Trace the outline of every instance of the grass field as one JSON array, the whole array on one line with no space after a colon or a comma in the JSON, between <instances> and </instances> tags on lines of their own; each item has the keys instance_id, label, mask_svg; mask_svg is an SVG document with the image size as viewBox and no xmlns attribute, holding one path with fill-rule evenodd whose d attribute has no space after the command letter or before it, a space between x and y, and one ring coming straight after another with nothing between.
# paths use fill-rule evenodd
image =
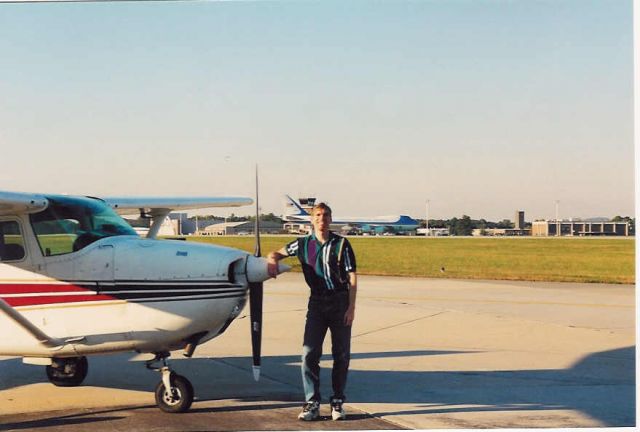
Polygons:
<instances>
[{"instance_id":1,"label":"grass field","mask_svg":"<svg viewBox=\"0 0 640 432\"><path fill-rule=\"evenodd\" d=\"M613 283L635 283L635 239L571 238L394 238L375 237L371 238L350 237L358 262L358 274L473 279ZM254 247L254 237L187 237L191 241L199 241L242 249L252 252ZM295 237L273 236L261 236L263 255L280 248ZM297 259L288 258L285 262L294 267L294 271L301 271Z\"/></svg>"}]
</instances>

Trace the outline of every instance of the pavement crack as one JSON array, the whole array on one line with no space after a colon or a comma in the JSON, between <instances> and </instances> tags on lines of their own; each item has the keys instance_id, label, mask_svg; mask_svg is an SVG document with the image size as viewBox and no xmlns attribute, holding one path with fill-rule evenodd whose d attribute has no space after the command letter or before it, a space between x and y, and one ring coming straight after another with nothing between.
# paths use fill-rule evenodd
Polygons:
<instances>
[{"instance_id":1,"label":"pavement crack","mask_svg":"<svg viewBox=\"0 0 640 432\"><path fill-rule=\"evenodd\" d=\"M392 325L376 329L365 332L352 336L352 339L355 338L366 335L383 331L393 328L416 322L422 320L434 317L448 312L446 311L442 311L437 313L402 322Z\"/></svg>"}]
</instances>

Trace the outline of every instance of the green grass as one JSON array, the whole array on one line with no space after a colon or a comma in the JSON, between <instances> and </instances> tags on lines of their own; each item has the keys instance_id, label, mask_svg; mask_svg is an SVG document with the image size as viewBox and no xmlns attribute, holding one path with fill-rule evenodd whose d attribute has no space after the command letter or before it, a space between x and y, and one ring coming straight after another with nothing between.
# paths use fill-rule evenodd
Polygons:
<instances>
[{"instance_id":1,"label":"green grass","mask_svg":"<svg viewBox=\"0 0 640 432\"><path fill-rule=\"evenodd\" d=\"M447 278L544 281L611 283L623 283L630 284L635 282L635 239L551 238L400 238L373 238L349 237L357 258L358 274ZM253 252L254 242L253 237L188 237L188 240L223 245ZM263 236L261 240L263 255L280 248L295 237ZM294 267L294 271L301 271L297 259L290 259L284 262Z\"/></svg>"},{"instance_id":2,"label":"green grass","mask_svg":"<svg viewBox=\"0 0 640 432\"><path fill-rule=\"evenodd\" d=\"M49 251L51 256L60 254L69 253L73 250L72 245L77 236L72 234L50 234L46 235L42 235L38 236L38 240L41 246L42 250Z\"/></svg>"}]
</instances>

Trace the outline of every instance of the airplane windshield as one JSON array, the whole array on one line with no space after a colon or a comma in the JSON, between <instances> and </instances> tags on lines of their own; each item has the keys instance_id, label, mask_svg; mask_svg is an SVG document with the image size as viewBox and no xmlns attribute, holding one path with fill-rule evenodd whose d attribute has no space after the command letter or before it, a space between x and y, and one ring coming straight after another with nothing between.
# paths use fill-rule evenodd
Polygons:
<instances>
[{"instance_id":1,"label":"airplane windshield","mask_svg":"<svg viewBox=\"0 0 640 432\"><path fill-rule=\"evenodd\" d=\"M30 215L30 220L43 254L49 256L71 253L77 251L102 238L123 235L137 235L133 228L104 202L94 198L57 196L48 196L49 205L44 211Z\"/></svg>"}]
</instances>

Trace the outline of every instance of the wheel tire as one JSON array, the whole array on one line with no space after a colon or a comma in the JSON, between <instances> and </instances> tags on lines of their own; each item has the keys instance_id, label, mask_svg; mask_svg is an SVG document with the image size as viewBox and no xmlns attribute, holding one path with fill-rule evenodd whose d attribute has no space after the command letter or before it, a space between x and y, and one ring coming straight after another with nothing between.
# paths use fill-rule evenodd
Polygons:
<instances>
[{"instance_id":1,"label":"wheel tire","mask_svg":"<svg viewBox=\"0 0 640 432\"><path fill-rule=\"evenodd\" d=\"M86 377L88 372L88 362L86 357L72 357L74 358L54 359L54 361L63 366L61 367L55 367L52 365L46 366L46 371L49 381L53 384L60 387L71 387L80 385Z\"/></svg>"},{"instance_id":2,"label":"wheel tire","mask_svg":"<svg viewBox=\"0 0 640 432\"><path fill-rule=\"evenodd\" d=\"M155 392L156 403L161 410L168 413L182 413L188 411L193 401L194 395L193 387L189 380L184 377L172 372L170 378L172 386L174 386L174 391L171 396L165 388L164 384L161 380L156 387Z\"/></svg>"}]
</instances>

